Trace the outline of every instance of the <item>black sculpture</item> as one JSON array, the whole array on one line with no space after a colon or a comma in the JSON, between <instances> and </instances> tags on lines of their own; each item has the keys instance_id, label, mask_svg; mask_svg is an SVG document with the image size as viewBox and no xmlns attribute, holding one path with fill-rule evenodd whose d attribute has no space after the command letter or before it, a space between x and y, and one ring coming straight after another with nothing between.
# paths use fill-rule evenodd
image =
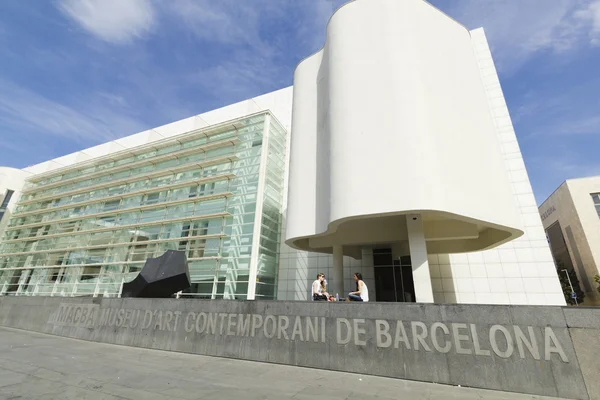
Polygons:
<instances>
[{"instance_id":1,"label":"black sculpture","mask_svg":"<svg viewBox=\"0 0 600 400\"><path fill-rule=\"evenodd\" d=\"M182 290L188 289L191 285L187 260L184 251L167 250L161 257L147 259L143 268L135 279L123 285L122 297L153 298L167 298L176 293Z\"/></svg>"}]
</instances>

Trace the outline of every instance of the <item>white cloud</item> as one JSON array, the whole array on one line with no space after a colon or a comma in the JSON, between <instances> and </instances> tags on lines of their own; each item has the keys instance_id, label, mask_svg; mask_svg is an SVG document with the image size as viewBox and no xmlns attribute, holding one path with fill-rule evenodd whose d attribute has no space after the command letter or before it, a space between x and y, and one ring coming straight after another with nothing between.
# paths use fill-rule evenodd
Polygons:
<instances>
[{"instance_id":1,"label":"white cloud","mask_svg":"<svg viewBox=\"0 0 600 400\"><path fill-rule=\"evenodd\" d=\"M591 44L596 46L600 46L600 0L596 0L584 7L576 13L576 16L582 20L587 22L590 26L590 30L589 35Z\"/></svg>"},{"instance_id":2,"label":"white cloud","mask_svg":"<svg viewBox=\"0 0 600 400\"><path fill-rule=\"evenodd\" d=\"M306 0L300 1L274 0L173 0L169 2L158 3L166 13L183 22L187 28L202 40L229 45L247 45L262 55L273 52L272 45L278 41L278 37L274 36L271 27L277 31L277 35L281 35L281 24L285 23L290 34L298 39L297 43L311 47L322 47L326 23L336 7L342 4L347 0Z\"/></svg>"},{"instance_id":3,"label":"white cloud","mask_svg":"<svg viewBox=\"0 0 600 400\"><path fill-rule=\"evenodd\" d=\"M174 0L168 3L162 3L165 10L172 13L176 18L184 22L191 31L201 38L212 42L244 44L250 44L259 39L259 22L261 15L261 9L265 1L248 0L244 1L233 0Z\"/></svg>"},{"instance_id":4,"label":"white cloud","mask_svg":"<svg viewBox=\"0 0 600 400\"><path fill-rule=\"evenodd\" d=\"M256 96L270 90L275 90L291 83L290 78L293 71L290 67L276 63L272 59L256 57L250 52L238 52L231 56L231 60L222 62L215 66L198 70L190 79L192 85L204 87L208 93L212 93L223 102L232 102Z\"/></svg>"},{"instance_id":5,"label":"white cloud","mask_svg":"<svg viewBox=\"0 0 600 400\"><path fill-rule=\"evenodd\" d=\"M348 1L346 0L319 0L311 3L311 7L306 7L306 16L304 21L299 27L297 34L300 42L304 42L314 52L323 47L326 35L326 25L335 10ZM311 54L306 54L307 56Z\"/></svg>"},{"instance_id":6,"label":"white cloud","mask_svg":"<svg viewBox=\"0 0 600 400\"><path fill-rule=\"evenodd\" d=\"M151 31L156 21L154 8L150 0L60 0L59 5L60 10L76 22L89 33L105 41L115 43L126 43L138 38L142 38Z\"/></svg>"},{"instance_id":7,"label":"white cloud","mask_svg":"<svg viewBox=\"0 0 600 400\"><path fill-rule=\"evenodd\" d=\"M269 0L59 0L60 8L94 36L109 42L122 43L147 34L151 28L159 32L157 24L161 23L160 31L178 32L182 41L172 47L173 62L180 55L180 49L191 44L200 50L207 44L215 45L214 59L203 59L191 72L183 69L177 75L162 73L160 65L150 62L152 58L149 53L139 62L145 66L137 68L128 75L129 84L136 84L145 95L152 97L155 93L145 93L147 87L154 87L159 80L162 85L179 85L183 82L200 85L221 101L236 101L291 84L292 73L295 62L307 56L321 47L325 36L325 25L334 9L346 0L313 0L307 1ZM149 50L136 46L129 49L131 57L139 57ZM106 47L100 47L99 52L107 52ZM92 48L98 43L87 43ZM181 117L180 113L173 113L174 116Z\"/></svg>"},{"instance_id":8,"label":"white cloud","mask_svg":"<svg viewBox=\"0 0 600 400\"><path fill-rule=\"evenodd\" d=\"M536 199L539 205L546 200L555 189L565 180L600 175L600 163L589 160L582 159L581 155L573 154L567 154L563 153L559 154L548 155L540 157L531 157L526 160L527 165L530 175Z\"/></svg>"},{"instance_id":9,"label":"white cloud","mask_svg":"<svg viewBox=\"0 0 600 400\"><path fill-rule=\"evenodd\" d=\"M335 7L345 0L315 0L305 1L271 0L173 0L169 2L156 3L164 15L169 16L172 21L177 21L198 40L218 45L222 54L227 54L213 64L209 59L188 79L192 85L199 85L223 101L237 101L291 84L292 72L296 62L322 47L325 34L325 26Z\"/></svg>"},{"instance_id":10,"label":"white cloud","mask_svg":"<svg viewBox=\"0 0 600 400\"><path fill-rule=\"evenodd\" d=\"M553 82L551 86L546 85L530 90L516 99L512 111L513 123L518 127L524 138L556 137L561 136L588 135L588 140L594 140L600 133L600 117L598 113L598 98L597 94L600 89L600 78L593 75L580 80L572 80L564 86L561 82ZM564 79L572 79L571 76Z\"/></svg>"},{"instance_id":11,"label":"white cloud","mask_svg":"<svg viewBox=\"0 0 600 400\"><path fill-rule=\"evenodd\" d=\"M447 10L448 14L471 29L483 26L486 31L498 68L501 72L508 73L514 72L531 59L536 53L545 51L560 54L593 44L597 44L600 39L600 0L525 0L521 1L509 0L486 1L476 0L467 0L459 2L452 2Z\"/></svg>"},{"instance_id":12,"label":"white cloud","mask_svg":"<svg viewBox=\"0 0 600 400\"><path fill-rule=\"evenodd\" d=\"M143 130L145 126L133 118L118 112L118 107L111 108L93 98L78 102L77 108L54 101L9 82L0 80L0 125L11 131L13 135L26 134L34 134L38 137L61 137L75 140L86 143L99 143L111 140Z\"/></svg>"},{"instance_id":13,"label":"white cloud","mask_svg":"<svg viewBox=\"0 0 600 400\"><path fill-rule=\"evenodd\" d=\"M540 128L544 130L537 133L546 137L554 135L565 135L569 136L576 135L600 135L600 116L596 115L581 115L566 113L568 115L562 115L552 124L542 125Z\"/></svg>"}]
</instances>

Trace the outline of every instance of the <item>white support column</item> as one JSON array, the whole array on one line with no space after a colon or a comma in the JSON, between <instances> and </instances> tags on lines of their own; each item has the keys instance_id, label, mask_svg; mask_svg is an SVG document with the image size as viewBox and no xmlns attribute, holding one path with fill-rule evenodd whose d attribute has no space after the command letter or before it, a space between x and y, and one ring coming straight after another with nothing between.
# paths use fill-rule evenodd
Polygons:
<instances>
[{"instance_id":1,"label":"white support column","mask_svg":"<svg viewBox=\"0 0 600 400\"><path fill-rule=\"evenodd\" d=\"M333 248L333 270L332 283L331 288L334 290L328 290L329 294L333 296L339 294L340 298L345 297L344 288L344 282L343 259L343 247L340 245L334 245Z\"/></svg>"},{"instance_id":2,"label":"white support column","mask_svg":"<svg viewBox=\"0 0 600 400\"><path fill-rule=\"evenodd\" d=\"M433 303L434 301L429 267L427 254L426 243L424 235L423 223L421 215L417 214L412 214L406 216L410 252L415 292L416 298L416 302L421 303Z\"/></svg>"},{"instance_id":3,"label":"white support column","mask_svg":"<svg viewBox=\"0 0 600 400\"><path fill-rule=\"evenodd\" d=\"M32 270L25 270L22 274L19 280L18 284L18 288L16 293L17 297L18 295L22 295L24 292L24 285L27 280L31 274Z\"/></svg>"},{"instance_id":4,"label":"white support column","mask_svg":"<svg viewBox=\"0 0 600 400\"><path fill-rule=\"evenodd\" d=\"M256 292L256 287L258 272L258 266L260 239L265 186L266 182L266 173L268 158L268 150L269 132L271 117L269 113L265 114L259 171L259 178L256 199L256 206L251 253L247 300L255 300Z\"/></svg>"}]
</instances>

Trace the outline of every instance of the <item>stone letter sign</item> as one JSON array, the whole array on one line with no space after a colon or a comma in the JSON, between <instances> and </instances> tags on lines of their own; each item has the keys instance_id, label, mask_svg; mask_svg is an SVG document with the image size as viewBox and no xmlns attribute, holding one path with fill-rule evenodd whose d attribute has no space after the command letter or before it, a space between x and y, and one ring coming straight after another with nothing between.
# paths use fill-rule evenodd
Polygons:
<instances>
[{"instance_id":1,"label":"stone letter sign","mask_svg":"<svg viewBox=\"0 0 600 400\"><path fill-rule=\"evenodd\" d=\"M309 367L391 377L567 398L589 399L580 366L581 359L576 351L564 313L571 310L555 307L362 303L318 304L310 302L253 301L200 301L176 299L83 299L77 303L75 299L48 298L40 300L42 304L22 313L30 319L35 315L44 316L35 323L41 332L87 340L124 345ZM0 309L0 323L3 313L11 313L6 321L15 321L20 308L13 305ZM19 299L2 299L3 302L17 303ZM32 304L36 299L26 299Z\"/></svg>"},{"instance_id":2,"label":"stone letter sign","mask_svg":"<svg viewBox=\"0 0 600 400\"><path fill-rule=\"evenodd\" d=\"M335 324L327 324L327 318L289 315L221 313L212 312L149 310L118 308L107 308L99 309L98 305L63 303L47 323L60 326L95 328L107 327L128 330L139 329L143 330L192 333L224 336L253 337L291 341L325 343L328 337L335 337L337 345L374 346L380 349L403 349L413 351L462 354L480 357L492 357L509 358L515 354L522 359L528 358L550 361L554 355L564 363L569 363L568 358L552 327L545 326L541 340L535 335L533 326L501 325L479 326L475 324L413 321L353 318L335 318ZM484 335L489 348L482 345L479 335ZM335 331L327 331L328 326L333 327ZM366 332L375 332L374 338Z\"/></svg>"},{"instance_id":3,"label":"stone letter sign","mask_svg":"<svg viewBox=\"0 0 600 400\"><path fill-rule=\"evenodd\" d=\"M79 304L61 303L57 311L49 317L48 323L59 326L83 327L92 328L96 325L96 315L100 306L93 304Z\"/></svg>"}]
</instances>

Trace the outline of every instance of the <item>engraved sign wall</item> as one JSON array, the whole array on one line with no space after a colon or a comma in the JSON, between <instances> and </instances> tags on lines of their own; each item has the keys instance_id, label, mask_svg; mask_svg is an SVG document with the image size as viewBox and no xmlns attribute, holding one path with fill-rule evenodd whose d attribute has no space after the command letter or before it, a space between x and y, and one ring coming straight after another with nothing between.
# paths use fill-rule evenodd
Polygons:
<instances>
[{"instance_id":1,"label":"engraved sign wall","mask_svg":"<svg viewBox=\"0 0 600 400\"><path fill-rule=\"evenodd\" d=\"M245 301L200 301L177 299L116 299L0 298L0 325L9 326L91 341L257 361L261 361L432 382L569 398L590 399L565 315L570 309L556 307L408 304L335 304L307 302ZM590 310L596 319L600 321L600 310Z\"/></svg>"},{"instance_id":2,"label":"engraved sign wall","mask_svg":"<svg viewBox=\"0 0 600 400\"><path fill-rule=\"evenodd\" d=\"M137 328L142 330L193 333L226 336L249 337L261 337L278 340L325 343L328 336L335 337L337 345L372 346L382 349L403 349L417 351L473 355L477 357L492 357L509 358L515 354L522 359L529 358L548 361L553 357L565 363L570 362L552 327L543 327L543 340L536 338L533 326L504 325L496 324L482 328L478 324L411 321L356 318L335 318L335 324L327 324L327 317L260 314L245 314L192 311L185 312L155 309L104 308L100 309L98 305L69 303L61 303L56 312L50 316L48 323L53 325L91 328L112 327L130 331ZM489 348L482 347L480 335L486 336ZM367 330L376 332L374 337L367 334ZM334 328L334 332L326 330L328 326Z\"/></svg>"}]
</instances>

